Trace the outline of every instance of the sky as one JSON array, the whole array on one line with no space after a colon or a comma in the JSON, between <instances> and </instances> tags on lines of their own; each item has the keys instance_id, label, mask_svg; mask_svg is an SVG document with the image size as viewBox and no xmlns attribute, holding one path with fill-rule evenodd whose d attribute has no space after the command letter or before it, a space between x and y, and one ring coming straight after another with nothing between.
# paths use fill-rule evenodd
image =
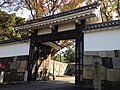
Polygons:
<instances>
[{"instance_id":1,"label":"sky","mask_svg":"<svg viewBox=\"0 0 120 90\"><path fill-rule=\"evenodd\" d=\"M21 8L23 9L19 9L18 11L11 11L8 9L0 9L3 11L7 12L9 14L13 14L14 13L18 16L26 19L27 20L31 19L30 18L30 14L31 16L30 10L29 10L25 8Z\"/></svg>"},{"instance_id":2,"label":"sky","mask_svg":"<svg viewBox=\"0 0 120 90\"><path fill-rule=\"evenodd\" d=\"M25 8L22 10L18 10L16 13L17 16L24 18L29 19L30 15L30 11Z\"/></svg>"}]
</instances>

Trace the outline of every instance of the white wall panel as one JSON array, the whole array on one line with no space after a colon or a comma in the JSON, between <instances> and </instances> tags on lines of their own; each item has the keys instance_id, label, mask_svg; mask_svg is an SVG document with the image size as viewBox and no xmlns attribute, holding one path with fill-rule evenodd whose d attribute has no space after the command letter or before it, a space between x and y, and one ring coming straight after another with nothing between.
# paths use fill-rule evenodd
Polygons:
<instances>
[{"instance_id":1,"label":"white wall panel","mask_svg":"<svg viewBox=\"0 0 120 90\"><path fill-rule=\"evenodd\" d=\"M58 32L60 32L70 30L75 29L75 23L73 22L69 23L60 24L58 27Z\"/></svg>"},{"instance_id":2,"label":"white wall panel","mask_svg":"<svg viewBox=\"0 0 120 90\"><path fill-rule=\"evenodd\" d=\"M26 43L17 43L15 44L16 43L12 44L4 45L0 46L0 58L3 57L7 57L16 56L25 55L29 55L29 52L30 44Z\"/></svg>"},{"instance_id":3,"label":"white wall panel","mask_svg":"<svg viewBox=\"0 0 120 90\"><path fill-rule=\"evenodd\" d=\"M84 45L85 51L98 51L113 50L119 50L120 48L120 29L117 29L113 30L108 30L104 31L96 32L85 33L84 37L85 39L84 43L86 43Z\"/></svg>"},{"instance_id":4,"label":"white wall panel","mask_svg":"<svg viewBox=\"0 0 120 90\"><path fill-rule=\"evenodd\" d=\"M38 35L48 34L52 32L50 28L44 28L42 30L41 28L38 32Z\"/></svg>"}]
</instances>

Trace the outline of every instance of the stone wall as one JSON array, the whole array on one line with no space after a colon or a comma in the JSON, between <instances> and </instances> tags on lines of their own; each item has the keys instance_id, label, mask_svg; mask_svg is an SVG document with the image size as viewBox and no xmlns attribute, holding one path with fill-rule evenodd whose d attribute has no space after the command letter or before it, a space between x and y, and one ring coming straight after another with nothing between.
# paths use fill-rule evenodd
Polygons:
<instances>
[{"instance_id":1,"label":"stone wall","mask_svg":"<svg viewBox=\"0 0 120 90\"><path fill-rule=\"evenodd\" d=\"M14 56L16 57L12 57L0 58L0 63L1 61L4 65L5 63L5 68L3 69L1 70L6 72L7 71L21 72L25 72L26 68L27 68L27 64L28 56Z\"/></svg>"},{"instance_id":2,"label":"stone wall","mask_svg":"<svg viewBox=\"0 0 120 90\"><path fill-rule=\"evenodd\" d=\"M10 57L0 58L0 62L4 64L5 66L6 67L1 69L0 67L0 73L3 72L4 72L4 77L3 82L8 83L20 81L24 81L24 75L27 68L28 55L27 57L27 55L25 56L20 56ZM0 77L1 79L1 74Z\"/></svg>"},{"instance_id":3,"label":"stone wall","mask_svg":"<svg viewBox=\"0 0 120 90\"><path fill-rule=\"evenodd\" d=\"M47 59L43 61L42 62L39 68L38 69L38 75L37 80L48 80L51 75L52 77L55 76L53 77L58 76L63 76L67 67L68 64L56 61L52 60L51 59L51 55L49 55ZM53 72L53 68L54 70L54 75ZM39 66L39 62L38 60L38 64ZM35 69L35 66L34 67Z\"/></svg>"},{"instance_id":4,"label":"stone wall","mask_svg":"<svg viewBox=\"0 0 120 90\"><path fill-rule=\"evenodd\" d=\"M54 72L55 76L63 76L64 75L68 65L67 63L58 62L58 61L51 60L50 63L50 73L53 73L53 66L54 68Z\"/></svg>"},{"instance_id":5,"label":"stone wall","mask_svg":"<svg viewBox=\"0 0 120 90\"><path fill-rule=\"evenodd\" d=\"M84 58L84 62L83 77L85 79L90 79L92 80L94 76L93 71L94 71L94 67L93 66L95 62L99 62L101 66L100 69L101 76L101 80L113 81L114 82L120 81L120 51L118 50L116 51L91 51L83 53L85 54Z\"/></svg>"},{"instance_id":6,"label":"stone wall","mask_svg":"<svg viewBox=\"0 0 120 90\"><path fill-rule=\"evenodd\" d=\"M45 77L46 78L47 77L50 70L50 66L51 54L49 54L47 58L43 60L38 60L37 64L38 62L38 73L37 80L41 80ZM34 65L33 71L34 73L35 67Z\"/></svg>"}]
</instances>

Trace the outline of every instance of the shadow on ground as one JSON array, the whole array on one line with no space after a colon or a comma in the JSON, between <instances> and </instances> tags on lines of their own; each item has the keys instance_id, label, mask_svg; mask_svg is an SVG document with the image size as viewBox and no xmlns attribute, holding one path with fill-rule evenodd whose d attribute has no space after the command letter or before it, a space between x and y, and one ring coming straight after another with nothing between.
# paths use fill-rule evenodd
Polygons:
<instances>
[{"instance_id":1,"label":"shadow on ground","mask_svg":"<svg viewBox=\"0 0 120 90\"><path fill-rule=\"evenodd\" d=\"M70 83L63 81L48 81L42 82L44 81L40 81L36 82L24 83L20 84L6 85L0 86L0 90L80 90L80 89L80 87L75 86L74 83ZM82 90L87 90L88 89L81 89ZM88 90L91 90L89 88Z\"/></svg>"}]
</instances>

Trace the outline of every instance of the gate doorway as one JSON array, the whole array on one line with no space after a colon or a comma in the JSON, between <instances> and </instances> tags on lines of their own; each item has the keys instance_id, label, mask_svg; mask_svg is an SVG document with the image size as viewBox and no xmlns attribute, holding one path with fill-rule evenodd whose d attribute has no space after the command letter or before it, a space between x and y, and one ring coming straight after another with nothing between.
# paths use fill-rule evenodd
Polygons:
<instances>
[{"instance_id":1,"label":"gate doorway","mask_svg":"<svg viewBox=\"0 0 120 90\"><path fill-rule=\"evenodd\" d=\"M73 43L74 42L74 38L73 40L63 40L51 42L45 42L41 44L45 45L44 44L46 45L43 47L44 46L40 46L41 50L41 53L39 53L39 59L37 64L38 68L37 70L38 70L36 75L36 77L37 75L36 80L40 81L39 80L41 81L42 79L43 81L50 80L55 80L55 81L57 80L65 82L65 81L68 82L69 82L68 80L70 80L70 82L74 83L75 83L75 76L74 78L75 74L75 48L72 50L74 51L72 57L73 55L74 61L73 59L72 63L68 63L69 60L65 60L65 57L64 57L66 49L64 49L65 46L69 47L71 46L67 46ZM44 53L42 49L44 48L45 51L46 48L46 50ZM64 46L59 46L62 44L60 43L64 43L62 45ZM56 57L55 54L57 55L57 58L54 57ZM50 47L49 49L46 47ZM50 49L50 53L48 53L49 51ZM57 52L58 54L55 53ZM63 51L62 49L63 47Z\"/></svg>"},{"instance_id":2,"label":"gate doorway","mask_svg":"<svg viewBox=\"0 0 120 90\"><path fill-rule=\"evenodd\" d=\"M74 39L75 39L75 84L81 86L82 86L83 78L83 59L84 53L83 55L84 49L84 35L83 31L85 30L86 21L97 16L98 16L97 10L99 11L98 6L99 6L96 2L90 5L79 8L72 10L60 13L42 18L41 20L31 21L32 22L21 26L16 27L16 30L29 30L31 33L30 46L29 57L27 69L28 71L28 81L31 81L32 73L32 69L33 65L32 65L38 58L39 51L41 51L41 48L44 52L47 48L50 49L49 47L43 49L44 47L45 46L42 46L40 47L41 44L45 42L49 42L61 40ZM49 51L48 49L47 53ZM98 18L100 17L96 17ZM48 53L47 54L48 56Z\"/></svg>"},{"instance_id":3,"label":"gate doorway","mask_svg":"<svg viewBox=\"0 0 120 90\"><path fill-rule=\"evenodd\" d=\"M34 53L34 49L37 48L38 48L38 52L41 51L47 52L46 55L47 56L50 52L49 53L50 49L50 48L45 46L46 47L45 48L44 47L43 45L42 47L41 43L50 42L62 40L73 39L75 39L75 84L78 85L82 85L83 77L83 60L84 44L84 35L82 31L83 31L85 24L85 20L82 20L78 22L75 22L75 29L73 30L60 32L58 33L53 32L52 34L42 35L37 36L38 30L35 30L35 31L32 36L31 39L31 44L30 53L29 60L28 69L29 73L31 70L31 72L31 73L28 74L28 79L30 80L32 76L32 68L29 66L32 66L33 63L30 61L35 61L35 59L38 59L38 56L34 56L37 54ZM58 30L57 25L56 27L55 25L55 30L52 27L52 31L59 31ZM44 50L42 50L43 48L44 48L45 49Z\"/></svg>"}]
</instances>

